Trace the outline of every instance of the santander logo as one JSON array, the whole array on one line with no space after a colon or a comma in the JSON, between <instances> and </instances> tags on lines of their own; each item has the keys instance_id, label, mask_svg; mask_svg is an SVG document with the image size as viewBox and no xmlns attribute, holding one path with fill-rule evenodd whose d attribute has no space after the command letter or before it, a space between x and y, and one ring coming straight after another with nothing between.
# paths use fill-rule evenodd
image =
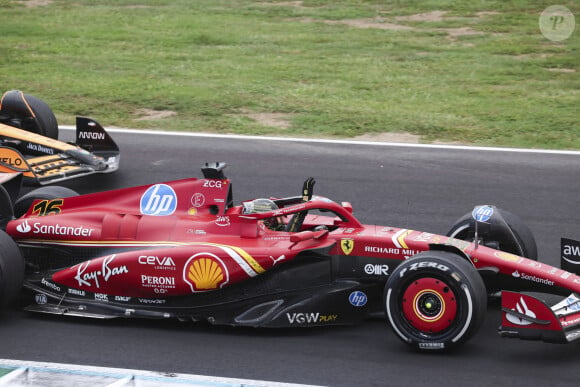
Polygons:
<instances>
[{"instance_id":1,"label":"santander logo","mask_svg":"<svg viewBox=\"0 0 580 387\"><path fill-rule=\"evenodd\" d=\"M23 223L19 224L16 228L18 232L23 233L27 233L31 231L31 226L29 225L27 220L26 219Z\"/></svg>"},{"instance_id":2,"label":"santander logo","mask_svg":"<svg viewBox=\"0 0 580 387\"><path fill-rule=\"evenodd\" d=\"M516 311L532 318L536 318L536 314L529 309L525 301L522 296L516 305ZM506 317L508 321L514 324L519 325L528 325L532 324L532 321L527 320L523 318L516 316L507 313Z\"/></svg>"},{"instance_id":3,"label":"santander logo","mask_svg":"<svg viewBox=\"0 0 580 387\"><path fill-rule=\"evenodd\" d=\"M39 222L32 223L32 227L28 222L28 220L26 220L20 224L16 226L16 230L21 233L27 233L32 232L35 234L39 234L55 236L71 236L90 237L96 229L90 228L83 226L63 226L59 224L49 225L43 224Z\"/></svg>"}]
</instances>

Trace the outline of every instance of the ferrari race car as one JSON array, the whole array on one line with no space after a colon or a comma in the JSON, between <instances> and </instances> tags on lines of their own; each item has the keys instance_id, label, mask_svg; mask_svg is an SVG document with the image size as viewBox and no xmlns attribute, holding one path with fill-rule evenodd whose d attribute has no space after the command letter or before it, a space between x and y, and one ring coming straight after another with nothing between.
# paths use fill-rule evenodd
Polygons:
<instances>
[{"instance_id":1,"label":"ferrari race car","mask_svg":"<svg viewBox=\"0 0 580 387\"><path fill-rule=\"evenodd\" d=\"M305 181L301 195L281 198L261 198L234 204L231 181L224 176L224 163L204 166L202 179L193 178L77 196L69 189L58 187L40 187L0 209L4 231L0 231L0 296L6 304L20 292L20 278L29 297L28 311L101 318L173 318L186 321L206 320L214 324L260 327L303 327L357 323L372 316L385 315L397 336L412 347L429 351L447 350L467 341L478 330L487 309L487 296L502 290L502 311L501 335L554 342L569 342L580 338L580 275L538 262L535 242L528 228L514 215L489 205L479 206L458 220L447 236L387 226L365 225L354 216L351 204L313 195L313 178ZM580 265L580 245L567 241L564 263L577 272ZM9 180L4 185L2 204L11 202Z\"/></svg>"},{"instance_id":2,"label":"ferrari race car","mask_svg":"<svg viewBox=\"0 0 580 387\"><path fill-rule=\"evenodd\" d=\"M42 100L15 90L4 93L0 100L0 172L20 172L29 180L42 185L96 173L108 173L116 171L119 166L119 148L110 136L98 122L84 117L76 117L76 144L66 143L58 140L58 124L53 112Z\"/></svg>"}]
</instances>

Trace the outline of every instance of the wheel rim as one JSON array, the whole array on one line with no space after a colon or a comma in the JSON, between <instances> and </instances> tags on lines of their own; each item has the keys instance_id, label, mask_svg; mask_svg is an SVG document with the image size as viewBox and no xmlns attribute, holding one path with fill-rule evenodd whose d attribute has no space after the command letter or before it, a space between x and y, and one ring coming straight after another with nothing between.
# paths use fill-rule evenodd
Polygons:
<instances>
[{"instance_id":1,"label":"wheel rim","mask_svg":"<svg viewBox=\"0 0 580 387\"><path fill-rule=\"evenodd\" d=\"M436 278L427 277L414 280L405 290L402 300L402 309L404 317L412 327L420 331L428 334L441 332L452 326L457 314L457 297L451 288L441 280Z\"/></svg>"}]
</instances>

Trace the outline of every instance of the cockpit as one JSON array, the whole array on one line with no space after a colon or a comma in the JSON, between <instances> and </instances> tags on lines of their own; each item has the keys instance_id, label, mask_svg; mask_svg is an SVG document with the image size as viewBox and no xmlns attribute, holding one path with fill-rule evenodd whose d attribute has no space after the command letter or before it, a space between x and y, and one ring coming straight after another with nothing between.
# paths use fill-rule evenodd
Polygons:
<instances>
[{"instance_id":1,"label":"cockpit","mask_svg":"<svg viewBox=\"0 0 580 387\"><path fill-rule=\"evenodd\" d=\"M346 227L357 228L363 226L352 214L352 205L346 202L339 204L325 197L312 195L315 182L314 178L310 177L304 183L302 189L302 195L283 198L261 198L243 201L240 206L234 206L230 185L229 189L225 215L237 215L243 219L255 219L267 230L295 233L303 231L320 231L325 230L332 231L340 227ZM226 163L220 163L213 166L206 165L202 170L206 179L225 179L223 172Z\"/></svg>"},{"instance_id":2,"label":"cockpit","mask_svg":"<svg viewBox=\"0 0 580 387\"><path fill-rule=\"evenodd\" d=\"M348 203L339 204L325 197L315 196L306 202L302 202L302 197L281 198L261 198L243 202L240 211L240 218L256 219L269 230L295 233L308 230L313 231L327 230L332 231L340 227L351 227L355 228L363 226L352 215L352 206Z\"/></svg>"}]
</instances>

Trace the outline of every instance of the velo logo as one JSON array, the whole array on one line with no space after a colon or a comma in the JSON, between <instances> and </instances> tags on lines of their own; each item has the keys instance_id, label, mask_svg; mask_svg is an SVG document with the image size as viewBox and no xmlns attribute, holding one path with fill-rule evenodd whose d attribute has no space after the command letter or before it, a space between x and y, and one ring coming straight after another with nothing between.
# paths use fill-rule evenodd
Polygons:
<instances>
[{"instance_id":1,"label":"velo logo","mask_svg":"<svg viewBox=\"0 0 580 387\"><path fill-rule=\"evenodd\" d=\"M157 184L150 187L142 196L140 202L140 210L142 214L156 216L165 216L173 214L175 212L177 205L177 197L174 191L170 186L163 184Z\"/></svg>"}]
</instances>

